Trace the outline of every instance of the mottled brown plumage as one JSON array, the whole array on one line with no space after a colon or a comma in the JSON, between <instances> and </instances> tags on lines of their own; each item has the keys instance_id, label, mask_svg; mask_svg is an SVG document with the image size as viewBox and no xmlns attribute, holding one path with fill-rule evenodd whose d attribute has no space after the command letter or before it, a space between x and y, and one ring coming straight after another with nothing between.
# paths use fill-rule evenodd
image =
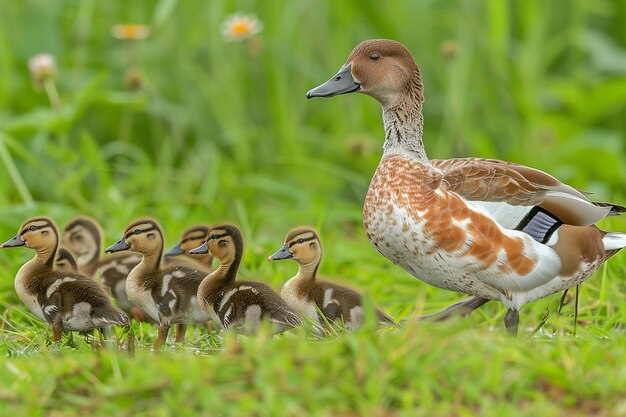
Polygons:
<instances>
[{"instance_id":1,"label":"mottled brown plumage","mask_svg":"<svg viewBox=\"0 0 626 417\"><path fill-rule=\"evenodd\" d=\"M457 305L465 311L479 306L491 298L503 302L509 310L505 318L506 328L513 333L517 331L519 309L526 303L580 284L608 258L626 245L626 233L600 231L593 224L605 217L625 211L619 206L589 201L585 194L536 169L498 160L474 158L460 158L448 160L428 160L422 140L423 126L423 89L420 71L410 52L398 42L383 39L365 41L356 46L339 72L327 82L308 92L307 97L328 97L358 91L371 96L382 104L385 135L382 158L367 192L363 212L366 232L371 242L385 257L431 285L472 295L476 298Z\"/></svg>"}]
</instances>

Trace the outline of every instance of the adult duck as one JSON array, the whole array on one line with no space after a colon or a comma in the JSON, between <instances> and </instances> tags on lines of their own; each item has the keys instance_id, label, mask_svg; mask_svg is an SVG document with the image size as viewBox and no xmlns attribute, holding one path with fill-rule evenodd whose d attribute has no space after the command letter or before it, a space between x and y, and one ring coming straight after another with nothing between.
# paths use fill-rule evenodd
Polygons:
<instances>
[{"instance_id":1,"label":"adult duck","mask_svg":"<svg viewBox=\"0 0 626 417\"><path fill-rule=\"evenodd\" d=\"M368 239L380 253L418 278L434 286L474 296L459 306L472 309L490 300L502 301L508 310L503 323L510 333L517 333L520 308L527 303L580 284L611 256L626 245L626 233L600 231L594 224L608 215L623 212L623 207L589 201L585 195L544 172L526 166L492 159L468 158L429 161L422 141L423 123L422 111L423 87L420 71L410 52L400 43L389 40L367 40L357 45L337 74L326 82L308 92L307 97L328 97L354 92L370 95L382 104L385 135L383 155L370 184L364 203L363 220Z\"/></svg>"}]
</instances>

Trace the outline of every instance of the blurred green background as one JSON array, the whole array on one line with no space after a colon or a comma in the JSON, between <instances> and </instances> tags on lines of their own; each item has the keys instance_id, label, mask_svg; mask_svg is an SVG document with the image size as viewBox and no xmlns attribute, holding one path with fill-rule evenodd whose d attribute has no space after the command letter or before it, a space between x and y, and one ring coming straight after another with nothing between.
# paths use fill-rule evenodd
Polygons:
<instances>
[{"instance_id":1,"label":"blurred green background","mask_svg":"<svg viewBox=\"0 0 626 417\"><path fill-rule=\"evenodd\" d=\"M425 86L425 143L430 157L476 156L505 159L545 170L573 186L595 193L592 198L626 204L626 1L616 0L433 0L385 2L370 0L177 1L5 0L0 2L0 242L14 235L21 222L30 215L51 215L61 224L77 214L89 214L104 224L107 244L116 241L127 222L146 214L161 220L170 244L191 223L229 220L242 226L247 244L242 275L269 282L276 288L296 272L294 263L267 263L265 258L280 247L288 229L304 223L320 228L325 254L321 272L361 289L396 318L443 307L462 296L428 287L382 258L367 242L361 227L361 205L370 179L380 158L383 136L380 107L373 99L355 94L328 100L305 100L305 92L334 75L354 45L366 38L394 38L409 47L421 68ZM42 355L2 364L0 396L19 415L74 415L74 406L111 415L134 403L133 416L152 415L165 389L167 405L157 415L196 415L207 407L222 415L242 415L242 409L261 415L432 415L433 406L443 415L469 415L489 409L495 415L591 415L609 404L616 415L624 415L626 372L618 372L626 345L621 324L626 316L624 254L619 255L583 286L580 315L583 338L531 339L517 344L500 333L503 309L493 302L467 320L436 328L410 327L380 337L371 329L322 344L294 336L277 340L221 341L228 351L198 368L194 355L119 357L83 346L68 356ZM0 304L4 323L0 346L3 356L46 352L44 325L25 313L11 285L15 272L33 253L18 249L0 251ZM566 306L561 321L554 320L558 295L534 303L522 310L522 328L538 326L544 314L551 314L547 328L571 332L573 308ZM255 14L263 29L251 38L235 41L225 39L222 26L234 12ZM57 76L43 88L34 82L28 68L29 59L42 52L55 56ZM113 37L113 26L132 23L147 25L150 34L144 39L123 40ZM625 219L608 219L601 226L626 231ZM195 372L190 375L172 364L183 358ZM150 344L155 331L146 326L144 344ZM86 397L100 397L98 405L84 405ZM206 394L194 397L197 387L206 387Z\"/></svg>"}]
</instances>

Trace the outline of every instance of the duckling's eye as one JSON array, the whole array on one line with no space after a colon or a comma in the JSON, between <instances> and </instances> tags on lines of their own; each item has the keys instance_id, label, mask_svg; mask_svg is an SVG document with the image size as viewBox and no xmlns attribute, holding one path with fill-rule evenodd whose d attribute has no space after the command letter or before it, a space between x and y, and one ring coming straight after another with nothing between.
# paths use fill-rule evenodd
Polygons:
<instances>
[{"instance_id":1,"label":"duckling's eye","mask_svg":"<svg viewBox=\"0 0 626 417\"><path fill-rule=\"evenodd\" d=\"M221 247L225 247L227 245L227 241L223 239L219 241L218 244Z\"/></svg>"},{"instance_id":2,"label":"duckling's eye","mask_svg":"<svg viewBox=\"0 0 626 417\"><path fill-rule=\"evenodd\" d=\"M141 230L139 229L135 229L133 233L136 234L140 234L141 232Z\"/></svg>"},{"instance_id":3,"label":"duckling's eye","mask_svg":"<svg viewBox=\"0 0 626 417\"><path fill-rule=\"evenodd\" d=\"M299 238L297 241L297 243L301 244L302 242L303 244L304 240L303 238Z\"/></svg>"},{"instance_id":4,"label":"duckling's eye","mask_svg":"<svg viewBox=\"0 0 626 417\"><path fill-rule=\"evenodd\" d=\"M38 229L37 228L35 225L31 225L29 228L30 231L34 231Z\"/></svg>"},{"instance_id":5,"label":"duckling's eye","mask_svg":"<svg viewBox=\"0 0 626 417\"><path fill-rule=\"evenodd\" d=\"M370 54L369 58L373 61L377 61L380 57L380 54L376 52L375 52L371 54Z\"/></svg>"}]
</instances>

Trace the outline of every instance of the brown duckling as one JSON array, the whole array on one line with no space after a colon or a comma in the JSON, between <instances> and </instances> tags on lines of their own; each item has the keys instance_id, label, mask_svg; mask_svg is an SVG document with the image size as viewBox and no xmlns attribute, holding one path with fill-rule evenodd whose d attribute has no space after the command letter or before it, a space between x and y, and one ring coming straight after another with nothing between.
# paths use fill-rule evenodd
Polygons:
<instances>
[{"instance_id":1,"label":"brown duckling","mask_svg":"<svg viewBox=\"0 0 626 417\"><path fill-rule=\"evenodd\" d=\"M183 343L187 323L203 323L211 319L210 315L200 307L196 296L198 287L206 275L206 271L193 268L182 264L178 265L165 266L162 261L164 245L162 229L155 220L143 218L132 222L125 230L121 239L106 249L107 253L129 250L143 254L142 260L128 275L126 282L126 290L129 300L141 308L153 319L159 323L158 336L153 348L158 348L166 342L171 324L176 324L176 343Z\"/></svg>"},{"instance_id":2,"label":"brown duckling","mask_svg":"<svg viewBox=\"0 0 626 417\"><path fill-rule=\"evenodd\" d=\"M54 270L57 271L74 273L78 273L78 266L76 261L74 257L68 249L62 248L58 248L54 264Z\"/></svg>"},{"instance_id":3,"label":"brown duckling","mask_svg":"<svg viewBox=\"0 0 626 417\"><path fill-rule=\"evenodd\" d=\"M314 230L304 227L289 230L282 248L268 258L269 261L275 260L292 259L299 264L298 273L285 284L281 291L281 295L288 305L301 315L310 319L314 324L323 328L325 321L321 314L329 321L334 322L339 321L344 323L347 329L352 330L362 326L364 321L364 314L362 306L362 296L355 290L330 282L316 279L322 255L322 249L320 239ZM379 324L390 326L397 325L393 319L381 311L375 310Z\"/></svg>"},{"instance_id":4,"label":"brown duckling","mask_svg":"<svg viewBox=\"0 0 626 417\"><path fill-rule=\"evenodd\" d=\"M186 262L191 262L199 268L204 269L208 272L212 272L213 257L209 253L203 254L190 255L189 253L191 250L196 248L206 241L208 231L211 226L203 225L196 225L189 228L183 232L178 243L167 251L164 255L166 261L173 260L182 259Z\"/></svg>"},{"instance_id":5,"label":"brown duckling","mask_svg":"<svg viewBox=\"0 0 626 417\"><path fill-rule=\"evenodd\" d=\"M108 327L115 324L126 326L130 323L125 313L111 303L110 298L97 282L84 275L70 272L56 271L54 267L59 240L57 228L53 221L46 217L34 217L24 222L20 227L17 235L0 245L0 248L26 246L36 251L36 256L21 267L15 278L15 289L22 302L39 318L51 324L53 331L53 341L59 341L64 331L90 331L96 328Z\"/></svg>"},{"instance_id":6,"label":"brown duckling","mask_svg":"<svg viewBox=\"0 0 626 417\"><path fill-rule=\"evenodd\" d=\"M150 321L145 313L131 303L126 295L125 282L128 274L141 260L141 255L133 252L122 252L101 258L101 252L103 237L102 228L95 219L85 216L79 216L69 221L65 226L61 241L61 247L68 249L75 256L80 272L93 278L100 274L102 282L116 300L119 307L130 314L138 321Z\"/></svg>"},{"instance_id":7,"label":"brown duckling","mask_svg":"<svg viewBox=\"0 0 626 417\"><path fill-rule=\"evenodd\" d=\"M223 329L234 328L239 332L245 334L253 334L257 332L263 320L267 319L273 324L272 331L278 333L299 325L300 321L296 313L287 305L283 299L266 284L253 281L238 281L237 276L243 253L243 240L240 230L236 226L228 224L211 227L208 233L207 240L199 248L192 250L190 254L203 254L208 253L220 261L220 267L204 279L198 289L198 299L200 304Z\"/></svg>"}]
</instances>

